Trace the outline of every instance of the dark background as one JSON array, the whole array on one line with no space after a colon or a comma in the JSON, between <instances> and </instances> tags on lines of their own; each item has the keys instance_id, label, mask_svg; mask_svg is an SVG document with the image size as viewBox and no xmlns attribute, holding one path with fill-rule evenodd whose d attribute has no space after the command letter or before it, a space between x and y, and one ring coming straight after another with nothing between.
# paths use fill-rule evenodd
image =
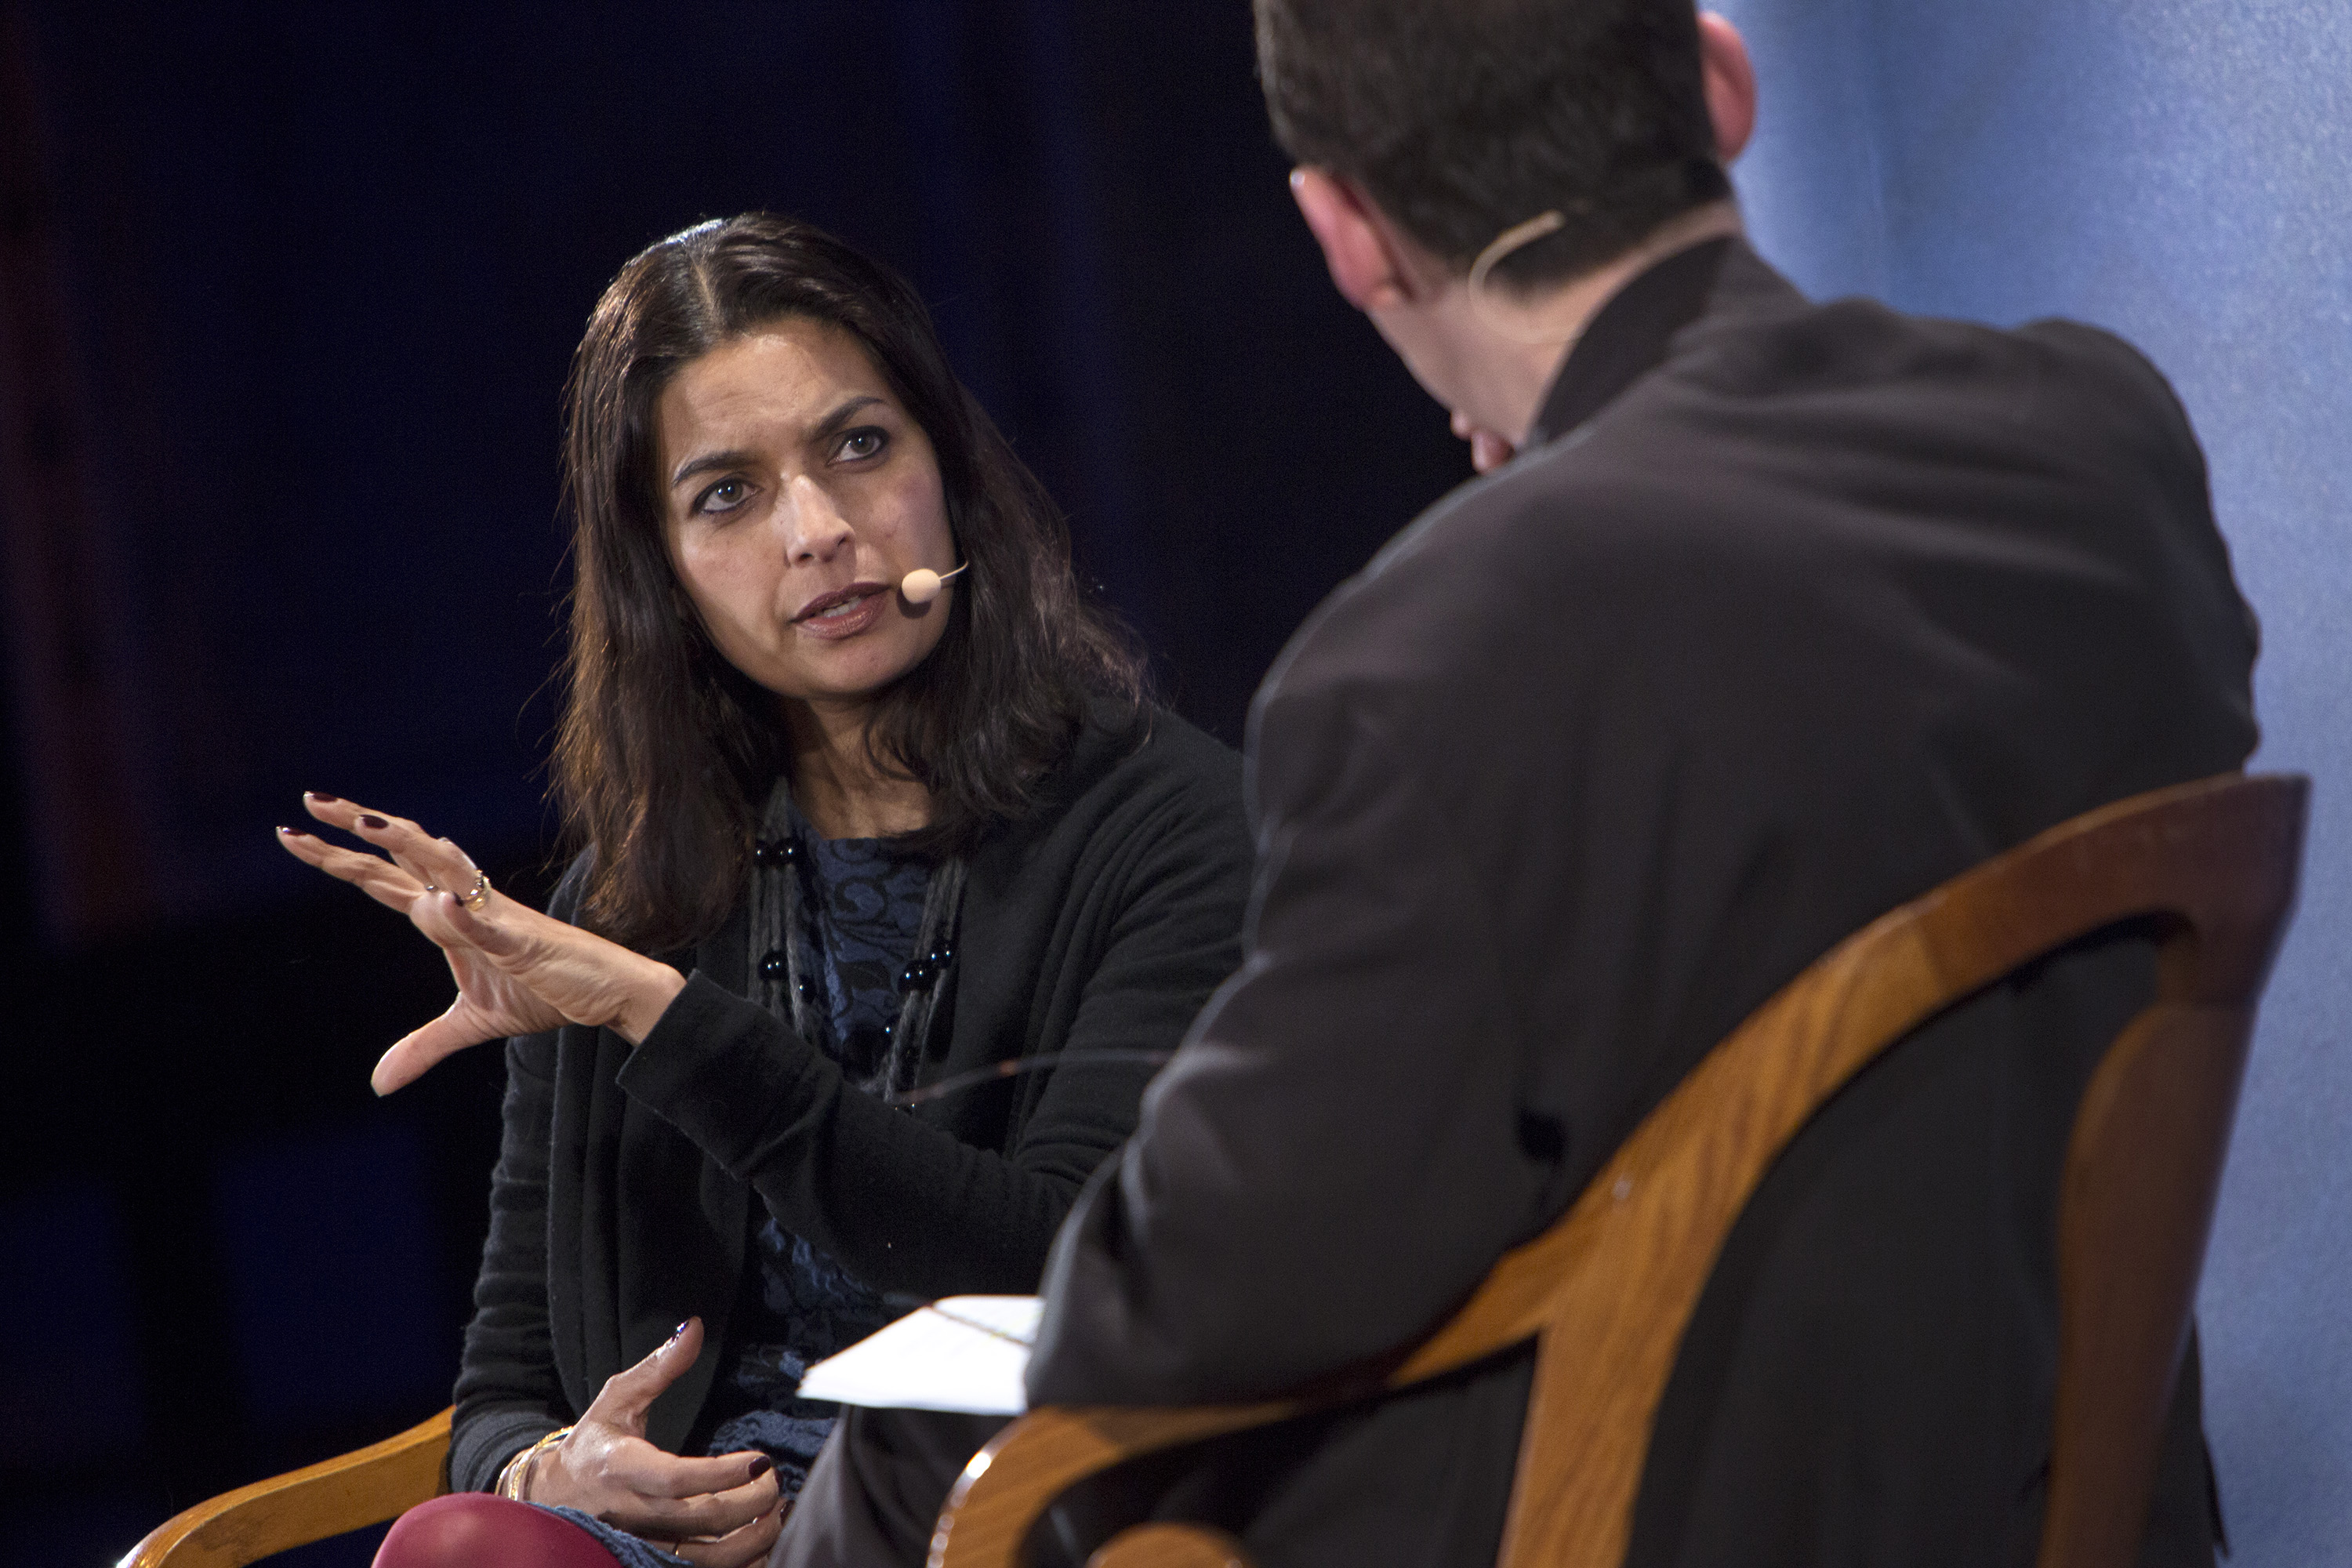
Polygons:
<instances>
[{"instance_id":1,"label":"dark background","mask_svg":"<svg viewBox=\"0 0 2352 1568\"><path fill-rule=\"evenodd\" d=\"M270 839L310 787L397 809L459 839L512 891L548 886L554 853L541 772L566 573L557 505L557 390L580 325L605 279L641 246L700 218L765 205L814 219L908 271L934 307L955 363L1071 513L1083 566L1147 639L1175 707L1233 742L1257 677L1318 598L1467 468L1438 411L1328 286L1263 123L1242 0L1161 8L1040 0L522 5L0 4L0 561L6 568L5 763L0 770L0 1563L98 1564L200 1497L386 1435L445 1405L482 1227L501 1075L495 1051L471 1053L383 1103L364 1084L374 1054L446 1003L446 974L401 920L286 858ZM350 1541L300 1553L310 1564L366 1560Z\"/></svg>"}]
</instances>

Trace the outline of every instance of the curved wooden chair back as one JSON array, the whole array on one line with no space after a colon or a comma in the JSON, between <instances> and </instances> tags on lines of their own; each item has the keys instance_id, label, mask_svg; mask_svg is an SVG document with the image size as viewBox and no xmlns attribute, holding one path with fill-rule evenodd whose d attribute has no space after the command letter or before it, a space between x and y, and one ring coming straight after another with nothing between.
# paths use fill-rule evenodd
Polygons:
<instances>
[{"instance_id":1,"label":"curved wooden chair back","mask_svg":"<svg viewBox=\"0 0 2352 1568\"><path fill-rule=\"evenodd\" d=\"M1683 1333L1726 1237L1776 1156L1830 1095L1883 1050L1935 1014L2057 948L2120 921L2156 917L2161 940L2158 996L2109 1046L2078 1107L2061 1181L2059 1227L2060 1365L2041 1568L2119 1568L2135 1561L2148 1510L2160 1432L2179 1364L2257 997L2294 892L2308 788L2302 777L2228 775L2135 797L2061 825L1871 923L1821 958L1745 1021L1650 1115L1549 1231L1502 1258L1470 1300L1390 1376L1391 1388L1442 1374L1532 1338L1538 1341L1534 1382L1500 1552L1503 1568L1618 1568L1653 1422ZM1248 1406L1153 1409L1045 1408L1024 1416L977 1455L953 1490L932 1542L930 1568L1013 1568L1043 1512L1074 1482L1132 1457L1295 1415L1309 1406L1287 1402ZM1240 1564L1239 1545L1212 1531L1160 1524L1126 1531L1097 1553L1091 1568Z\"/></svg>"},{"instance_id":2,"label":"curved wooden chair back","mask_svg":"<svg viewBox=\"0 0 2352 1568\"><path fill-rule=\"evenodd\" d=\"M453 1412L452 1407L387 1440L207 1500L176 1515L152 1531L121 1559L117 1568L238 1568L282 1552L383 1521L444 1492Z\"/></svg>"}]
</instances>

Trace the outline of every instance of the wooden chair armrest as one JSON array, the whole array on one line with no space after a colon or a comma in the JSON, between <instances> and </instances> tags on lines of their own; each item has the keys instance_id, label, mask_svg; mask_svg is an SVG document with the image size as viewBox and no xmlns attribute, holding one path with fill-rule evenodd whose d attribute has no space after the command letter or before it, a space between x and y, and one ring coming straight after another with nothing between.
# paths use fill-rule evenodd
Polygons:
<instances>
[{"instance_id":1,"label":"wooden chair armrest","mask_svg":"<svg viewBox=\"0 0 2352 1568\"><path fill-rule=\"evenodd\" d=\"M444 1470L451 1439L452 1409L445 1409L425 1422L384 1441L210 1499L185 1510L150 1533L121 1561L117 1568L237 1568L300 1545L389 1520L445 1490Z\"/></svg>"},{"instance_id":2,"label":"wooden chair armrest","mask_svg":"<svg viewBox=\"0 0 2352 1568\"><path fill-rule=\"evenodd\" d=\"M1273 1423L1311 1407L1308 1402L1287 1401L1248 1405L1159 1408L1100 1407L1051 1407L1032 1411L1006 1427L971 1461L952 1489L931 1543L928 1568L1008 1568L1023 1562L1022 1548L1039 1518L1062 1493L1077 1481L1133 1458L1202 1439Z\"/></svg>"}]
</instances>

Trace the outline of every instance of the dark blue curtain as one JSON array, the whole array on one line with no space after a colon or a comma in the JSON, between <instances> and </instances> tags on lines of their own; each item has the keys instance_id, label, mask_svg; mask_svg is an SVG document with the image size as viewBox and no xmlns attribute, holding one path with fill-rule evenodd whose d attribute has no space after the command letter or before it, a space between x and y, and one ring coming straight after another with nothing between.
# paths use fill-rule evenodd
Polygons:
<instances>
[{"instance_id":1,"label":"dark blue curtain","mask_svg":"<svg viewBox=\"0 0 2352 1568\"><path fill-rule=\"evenodd\" d=\"M53 268L37 281L56 310L86 597L73 629L104 662L103 707L71 716L121 777L108 837L133 847L137 897L89 898L69 881L80 861L41 861L40 909L66 941L146 914L192 915L287 889L298 876L266 835L304 784L386 801L470 841L534 839L547 673L564 572L555 518L555 394L587 305L627 254L699 217L767 205L814 218L903 267L934 302L957 364L1074 516L1086 563L1164 657L1178 701L1228 734L1272 648L1319 591L1457 471L1441 428L1322 281L1253 97L1245 8L1206 6L1182 19L1052 0L843 5L772 1L728 5L520 7L25 5L16 16L38 143L21 158ZM36 763L60 745L45 710L24 737ZM1402 439L1363 441L1366 422L1393 422ZM37 792L44 824L71 805Z\"/></svg>"},{"instance_id":2,"label":"dark blue curtain","mask_svg":"<svg viewBox=\"0 0 2352 1568\"><path fill-rule=\"evenodd\" d=\"M464 842L510 888L544 887L551 850L541 773L566 574L557 510L558 392L572 344L601 286L634 250L701 217L772 206L828 226L909 272L935 308L955 363L1071 514L1082 564L1147 638L1175 705L1229 740L1279 643L1326 590L1466 470L1443 418L1330 288L1289 203L1252 79L1246 5L1131 8L1060 0L754 0L671 5L0 3L0 501L6 505L8 767L0 771L10 1089L0 1110L0 1562L100 1562L196 1497L385 1433L445 1404L481 1226L500 1069L488 1051L381 1105L362 1087L373 1055L446 1001L446 977L401 922L290 862L270 840L310 787L394 806Z\"/></svg>"}]
</instances>

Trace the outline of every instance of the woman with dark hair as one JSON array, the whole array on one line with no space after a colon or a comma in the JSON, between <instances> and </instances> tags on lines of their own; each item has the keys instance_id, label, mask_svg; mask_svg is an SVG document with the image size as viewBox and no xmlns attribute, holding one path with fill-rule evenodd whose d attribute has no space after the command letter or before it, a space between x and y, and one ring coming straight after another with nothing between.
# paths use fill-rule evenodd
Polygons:
<instances>
[{"instance_id":1,"label":"woman with dark hair","mask_svg":"<svg viewBox=\"0 0 2352 1568\"><path fill-rule=\"evenodd\" d=\"M1144 700L1137 658L1076 584L1057 512L948 367L922 304L898 277L805 224L755 214L685 231L633 258L595 307L567 386L567 475L577 566L556 784L580 851L543 915L499 895L458 847L391 815L313 794L307 809L383 856L281 829L289 851L404 912L447 953L459 993L447 1013L393 1046L374 1071L386 1093L459 1048L509 1036L504 1141L458 1387L448 1496L403 1517L378 1563L750 1563L772 1546L833 1414L794 1395L803 1371L924 1298L1034 1289L1052 1236L1088 1173L1131 1130L1143 1082L1234 963L1251 857L1232 752Z\"/></svg>"}]
</instances>

